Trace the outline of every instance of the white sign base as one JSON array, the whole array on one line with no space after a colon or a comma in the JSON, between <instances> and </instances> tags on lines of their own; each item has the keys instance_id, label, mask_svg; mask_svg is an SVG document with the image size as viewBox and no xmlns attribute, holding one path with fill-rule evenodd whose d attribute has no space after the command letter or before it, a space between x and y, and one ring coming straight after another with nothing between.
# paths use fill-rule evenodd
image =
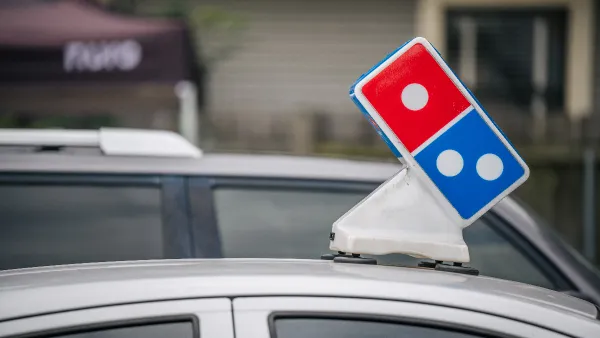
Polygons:
<instances>
[{"instance_id":1,"label":"white sign base","mask_svg":"<svg viewBox=\"0 0 600 338\"><path fill-rule=\"evenodd\" d=\"M406 254L418 258L427 258L441 261L467 263L470 259L468 248L462 236L462 226L447 213L410 167L402 170L380 186L372 193L333 224L333 239L330 244L330 250L356 254L382 255L396 253Z\"/></svg>"}]
</instances>

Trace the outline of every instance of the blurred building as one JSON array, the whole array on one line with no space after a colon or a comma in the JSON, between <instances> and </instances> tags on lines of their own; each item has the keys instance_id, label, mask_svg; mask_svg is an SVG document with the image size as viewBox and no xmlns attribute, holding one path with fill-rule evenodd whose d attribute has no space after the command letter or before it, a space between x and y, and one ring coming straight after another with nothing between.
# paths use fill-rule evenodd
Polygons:
<instances>
[{"instance_id":1,"label":"blurred building","mask_svg":"<svg viewBox=\"0 0 600 338\"><path fill-rule=\"evenodd\" d=\"M314 114L324 116L313 130L327 129L329 139L342 143L355 141L366 125L347 97L348 88L358 76L402 43L416 35L425 36L434 44L498 122L516 142L526 144L559 144L597 134L589 125L595 105L597 61L600 57L596 45L598 25L595 18L599 8L593 0L375 0L371 1L233 0L201 0L189 2L201 5L214 5L244 16L248 23L237 50L232 57L217 63L211 71L208 109L223 141L238 139L244 146L256 142L259 149L278 140L279 147L291 146L290 130L303 116Z\"/></svg>"},{"instance_id":2,"label":"blurred building","mask_svg":"<svg viewBox=\"0 0 600 338\"><path fill-rule=\"evenodd\" d=\"M222 141L236 145L255 145L255 148L274 147L291 149L297 130L326 129L326 138L341 142L352 140L367 126L348 97L349 87L357 77L402 43L414 36L416 24L417 0L405 0L344 1L340 0L313 1L295 0L254 0L250 1L230 0L204 0L193 2L204 5L214 5L243 16L247 24L238 48L231 58L218 63L211 71L211 81L208 93L208 109ZM323 117L314 128L301 128L307 117L316 115Z\"/></svg>"},{"instance_id":3,"label":"blurred building","mask_svg":"<svg viewBox=\"0 0 600 338\"><path fill-rule=\"evenodd\" d=\"M210 64L206 102L214 136L223 147L247 147L259 149L291 150L299 142L375 145L379 142L347 96L348 89L357 77L399 45L417 35L424 36L432 42L513 140L520 145L543 144L560 145L600 137L594 112L596 93L600 94L597 40L600 36L596 17L600 8L594 0L344 0L305 1L301 0L132 0L139 15L177 3L187 3L192 8L214 6L244 18L246 25L232 47L233 53ZM2 29L0 36L2 75L0 79L0 110L29 114L42 108L65 114L110 110L119 112L122 124L174 128L178 121L175 112L180 104L172 88L177 79L191 79L195 55L187 51L185 27L173 21L112 15L90 6L95 0L3 0L13 6L1 5ZM152 64L122 72L116 67L93 72L63 68L63 48L69 41L110 40L113 36L125 42L127 36L137 36L145 42L143 60ZM208 35L196 26L193 35L200 36L198 54L228 36ZM51 75L60 76L56 81L40 70L42 56L58 58ZM36 57L23 57L23 50L36 53ZM100 76L102 81L81 81ZM168 30L178 31L171 39ZM51 45L61 50L48 51ZM25 76L14 77L18 70ZM68 16L64 24L56 24Z\"/></svg>"},{"instance_id":4,"label":"blurred building","mask_svg":"<svg viewBox=\"0 0 600 338\"><path fill-rule=\"evenodd\" d=\"M498 122L521 143L569 142L571 138L582 138L581 123L591 116L594 111L595 74L599 57L595 39L598 26L595 19L598 7L593 0L514 0L494 1L455 0L429 1L419 1L417 34L428 37L437 47L451 64L465 83L471 88Z\"/></svg>"}]
</instances>

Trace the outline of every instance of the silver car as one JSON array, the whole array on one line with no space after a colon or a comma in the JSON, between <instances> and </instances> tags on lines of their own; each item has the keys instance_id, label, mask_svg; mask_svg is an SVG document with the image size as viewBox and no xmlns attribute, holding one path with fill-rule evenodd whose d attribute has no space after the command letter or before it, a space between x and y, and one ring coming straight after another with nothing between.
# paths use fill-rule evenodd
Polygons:
<instances>
[{"instance_id":1,"label":"silver car","mask_svg":"<svg viewBox=\"0 0 600 338\"><path fill-rule=\"evenodd\" d=\"M103 263L16 270L0 273L0 337L81 338L322 338L446 337L455 338L496 337L600 337L599 309L583 300L535 286L486 277L479 277L422 268L408 268L335 263L331 261L251 259L213 259Z\"/></svg>"},{"instance_id":2,"label":"silver car","mask_svg":"<svg viewBox=\"0 0 600 338\"><path fill-rule=\"evenodd\" d=\"M255 258L317 258L328 249L331 226L335 220L400 169L399 163L371 162L324 158L264 155L202 154L175 136L152 132L127 134L116 138L114 131L0 131L0 270L37 266L105 261L174 258L250 257ZM514 199L508 197L463 232L471 254L471 264L484 275L527 283L574 294L600 304L600 278L595 270ZM377 257L380 263L416 266L420 261L401 255Z\"/></svg>"}]
</instances>

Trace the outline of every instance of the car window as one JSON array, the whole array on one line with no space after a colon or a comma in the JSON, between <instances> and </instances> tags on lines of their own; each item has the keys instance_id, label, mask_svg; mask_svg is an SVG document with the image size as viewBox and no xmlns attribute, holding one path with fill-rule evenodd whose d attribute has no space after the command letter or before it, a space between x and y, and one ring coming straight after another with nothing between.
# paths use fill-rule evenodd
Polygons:
<instances>
[{"instance_id":1,"label":"car window","mask_svg":"<svg viewBox=\"0 0 600 338\"><path fill-rule=\"evenodd\" d=\"M557 286L547 277L541 271L539 267L535 264L508 240L493 229L485 217L474 222L473 224L463 230L463 237L469 248L470 260L469 265L475 267L483 275L503 279L516 281L539 286L554 290ZM422 260L404 255L394 255L396 254L377 257L379 262L385 264L394 264L401 263L404 265L415 266Z\"/></svg>"},{"instance_id":2,"label":"car window","mask_svg":"<svg viewBox=\"0 0 600 338\"><path fill-rule=\"evenodd\" d=\"M370 191L331 191L263 188L228 188L216 188L214 193L217 219L225 257L296 258L316 258L322 253L326 253L329 245L328 237L333 222L364 198ZM480 270L483 275L527 283L553 289L554 285L535 264L508 240L493 229L484 217L464 230L464 238L469 247L471 259L470 265ZM381 264L397 264L415 266L422 260L399 254L376 257Z\"/></svg>"},{"instance_id":3,"label":"car window","mask_svg":"<svg viewBox=\"0 0 600 338\"><path fill-rule=\"evenodd\" d=\"M381 321L372 321L365 319L291 318L282 318L274 320L275 337L280 338L304 338L308 337L315 338L384 338L392 337L421 338L465 338L484 337L472 333L453 331L449 329L428 327Z\"/></svg>"},{"instance_id":4,"label":"car window","mask_svg":"<svg viewBox=\"0 0 600 338\"><path fill-rule=\"evenodd\" d=\"M194 322L190 321L179 322L152 324L129 326L106 328L99 328L84 330L68 334L50 335L45 337L62 338L163 338L167 337L172 338L195 338Z\"/></svg>"},{"instance_id":5,"label":"car window","mask_svg":"<svg viewBox=\"0 0 600 338\"><path fill-rule=\"evenodd\" d=\"M478 269L482 275L522 282L547 288L554 289L555 285L543 274L538 266L527 257L510 242L491 227L488 221L484 218L479 220L475 223L463 230L463 236L469 247L471 258L471 264Z\"/></svg>"},{"instance_id":6,"label":"car window","mask_svg":"<svg viewBox=\"0 0 600 338\"><path fill-rule=\"evenodd\" d=\"M61 264L121 260L163 258L163 233L161 217L161 206L160 189L155 187L19 185L0 185L0 269L6 269Z\"/></svg>"},{"instance_id":7,"label":"car window","mask_svg":"<svg viewBox=\"0 0 600 338\"><path fill-rule=\"evenodd\" d=\"M289 258L300 258L309 259L318 257L329 244L328 238L334 221L365 197L363 192L307 190L263 189L245 188L217 188L214 193L217 219L222 243L222 249L224 257Z\"/></svg>"}]
</instances>

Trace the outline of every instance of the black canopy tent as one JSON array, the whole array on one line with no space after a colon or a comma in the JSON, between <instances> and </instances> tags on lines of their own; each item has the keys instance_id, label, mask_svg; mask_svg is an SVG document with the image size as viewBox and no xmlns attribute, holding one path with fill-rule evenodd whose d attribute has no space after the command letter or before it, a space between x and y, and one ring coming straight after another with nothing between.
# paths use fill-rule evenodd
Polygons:
<instances>
[{"instance_id":1,"label":"black canopy tent","mask_svg":"<svg viewBox=\"0 0 600 338\"><path fill-rule=\"evenodd\" d=\"M197 89L193 99L202 105L203 81L202 65L198 65L187 27L182 21L130 17L108 12L90 0L22 1L0 2L0 110L23 111L39 113L50 111L67 114L83 114L87 112L112 110L115 114L126 114L128 109L142 114L145 109L154 109L163 105L169 108L181 105L174 90L175 84L187 83L185 87Z\"/></svg>"}]
</instances>

